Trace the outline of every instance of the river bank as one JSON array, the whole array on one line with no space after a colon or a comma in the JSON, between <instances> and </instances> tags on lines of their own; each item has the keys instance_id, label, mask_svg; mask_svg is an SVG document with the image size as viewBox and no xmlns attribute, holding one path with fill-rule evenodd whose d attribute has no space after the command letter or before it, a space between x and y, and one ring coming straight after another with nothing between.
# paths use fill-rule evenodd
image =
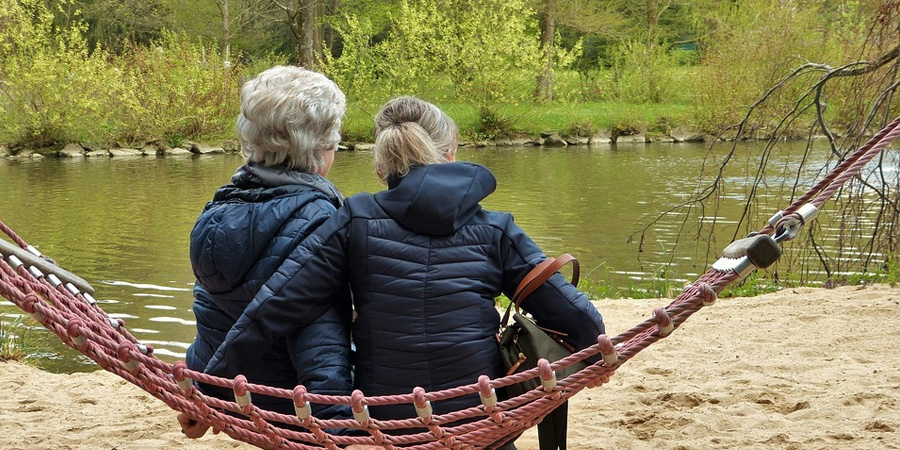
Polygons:
<instances>
[{"instance_id":1,"label":"river bank","mask_svg":"<svg viewBox=\"0 0 900 450\"><path fill-rule=\"evenodd\" d=\"M50 147L42 149L14 148L0 145L0 157L9 158L76 157L120 157L204 155L240 152L240 143L235 140L225 140L217 143L209 143L186 141L173 146L163 141L140 142L128 144L120 143L112 147L81 143L70 143L62 147ZM613 130L586 136L564 136L558 133L544 133L487 140L462 140L459 147L514 147L529 146L555 148L573 146L605 146L618 144L683 143L700 143L712 141L717 138L698 132L679 128L668 133L631 133L623 134ZM367 151L374 149L374 144L370 142L341 142L338 150L355 151Z\"/></svg>"},{"instance_id":2,"label":"river bank","mask_svg":"<svg viewBox=\"0 0 900 450\"><path fill-rule=\"evenodd\" d=\"M900 345L900 321L890 319L900 311L900 286L870 285L825 289L797 288L754 297L722 299L697 313L670 336L647 349L621 367L608 385L579 393L571 403L569 415L569 447L581 450L708 449L810 448L871 450L900 447ZM250 449L254 447L212 433L192 442L182 436L174 418L176 414L144 392L107 372L52 374L19 363L0 363L0 378L7 394L0 400L0 448L15 450L54 448L61 450L174 448L184 446L200 450ZM667 299L597 301L611 334L617 334L648 317L653 307L666 305ZM520 450L537 450L533 429L516 442Z\"/></svg>"}]
</instances>

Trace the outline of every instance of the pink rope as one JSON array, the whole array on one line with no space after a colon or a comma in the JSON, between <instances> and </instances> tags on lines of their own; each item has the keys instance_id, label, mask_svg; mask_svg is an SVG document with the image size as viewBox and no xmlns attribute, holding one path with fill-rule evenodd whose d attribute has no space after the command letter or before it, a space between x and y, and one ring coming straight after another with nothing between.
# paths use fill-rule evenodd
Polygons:
<instances>
[{"instance_id":1,"label":"pink rope","mask_svg":"<svg viewBox=\"0 0 900 450\"><path fill-rule=\"evenodd\" d=\"M24 240L19 237L15 232L4 223L0 220L0 231L3 231L12 240L23 249L27 247L27 245Z\"/></svg>"},{"instance_id":2,"label":"pink rope","mask_svg":"<svg viewBox=\"0 0 900 450\"><path fill-rule=\"evenodd\" d=\"M234 390L238 393L262 394L294 400L296 392L235 380L221 378L190 370L181 362L170 364L156 358L149 347L145 352L121 321L113 321L95 304L88 303L81 294L73 294L63 288L52 288L44 277L36 278L22 266L14 270L5 259L0 259L0 294L30 314L68 345L88 356L106 370L116 374L164 402L174 410L184 412L233 438L262 448L309 449L337 449L351 444L376 443L388 449L398 446L415 449L486 449L498 442L517 436L540 421L547 413L573 396L599 377L607 375L642 349L663 337L659 334L658 319L651 319L612 339L601 336L601 340L618 343L618 361L608 364L601 361L561 381L549 392L539 388L488 407L480 406L443 414L397 420L370 420L299 418L261 409L252 404L242 407L235 402L209 397L192 387L190 380ZM410 404L411 417L416 405L463 396L477 395L486 389L498 388L541 376L597 354L603 347L599 343L552 364L544 361L535 369L501 378L435 392L418 389L408 394L368 397L357 391L353 396L331 396L305 392L301 398L312 403L345 404L359 410L364 406ZM704 304L700 288L689 288L665 309L675 327ZM364 429L369 436L338 436L324 432L328 428ZM703 276L715 283L723 274ZM294 431L277 425L301 427L306 431ZM716 283L721 289L727 283Z\"/></svg>"},{"instance_id":3,"label":"pink rope","mask_svg":"<svg viewBox=\"0 0 900 450\"><path fill-rule=\"evenodd\" d=\"M90 357L104 369L143 389L175 410L212 425L213 430L264 449L335 450L354 444L378 444L389 450L398 447L420 450L489 450L534 426L547 414L595 381L607 376L642 350L668 335L702 307L714 303L718 294L728 285L741 277L736 272L710 269L665 307L654 310L650 318L615 337L599 336L598 343L558 361L542 362L534 369L493 380L484 378L473 384L432 392L417 388L408 394L367 397L358 391L349 396L331 396L306 392L302 386L289 390L249 383L243 378L225 379L190 370L181 362L170 364L155 357L151 348L140 344L129 332L121 320L113 320L99 307L79 292L73 293L61 286L54 288L44 276L37 278L23 266L14 269L4 256L0 261L0 294L29 314L56 335L67 345ZM360 414L366 407L408 404L411 418L398 420L319 419L311 415L302 418L261 409L251 402L244 405L207 396L193 387L192 381L234 390L239 394L262 394L291 400L302 409L306 403L347 405ZM543 376L600 353L604 359L558 382L552 390L538 388L506 400L439 415L428 413L427 403L464 396L481 395L485 398L491 390ZM785 211L788 215L809 201L819 206L900 134L900 121L898 117ZM365 430L365 436L332 435L324 430L331 428ZM28 245L1 221L0 228L23 249ZM760 232L773 232L772 226L768 226ZM419 416L412 416L418 406Z\"/></svg>"}]
</instances>

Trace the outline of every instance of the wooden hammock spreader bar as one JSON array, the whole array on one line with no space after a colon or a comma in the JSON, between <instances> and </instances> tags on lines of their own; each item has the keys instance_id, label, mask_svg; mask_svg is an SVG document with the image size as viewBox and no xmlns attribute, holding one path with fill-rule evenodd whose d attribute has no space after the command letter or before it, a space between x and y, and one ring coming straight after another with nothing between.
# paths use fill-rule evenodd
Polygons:
<instances>
[{"instance_id":1,"label":"wooden hammock spreader bar","mask_svg":"<svg viewBox=\"0 0 900 450\"><path fill-rule=\"evenodd\" d=\"M20 248L4 240L0 239L0 257L8 259L10 263L15 265L22 264L26 264L35 276L48 276L49 281L53 284L71 283L79 291L90 295L94 294L94 290L92 286L82 278L62 268L47 260L42 258L43 255L35 248L29 245L25 248ZM0 225L6 226L0 222Z\"/></svg>"},{"instance_id":2,"label":"wooden hammock spreader bar","mask_svg":"<svg viewBox=\"0 0 900 450\"><path fill-rule=\"evenodd\" d=\"M211 424L213 430L264 449L337 450L352 444L377 444L389 450L396 448L423 450L491 450L537 424L548 413L586 387L607 376L646 347L669 335L695 312L715 302L719 293L729 284L774 261L780 254L778 243L796 237L798 229L815 218L819 208L837 189L900 134L899 117L841 164L802 198L777 215L751 240L735 247L667 306L654 309L649 319L614 337L599 335L597 344L553 363L542 359L534 369L492 380L482 376L477 383L434 392L416 388L408 394L368 397L356 390L351 396L331 396L307 392L302 385L290 390L248 383L242 375L230 380L189 370L184 362L168 363L156 358L151 347L140 344L128 331L121 320L111 319L84 290L51 283L46 276L37 276L23 264L11 264L7 255L0 259L0 293L58 336L63 342L95 360L102 368L118 375L169 405L172 409L186 413L194 419ZM479 406L436 416L430 403L456 397L477 395L483 402ZM292 400L296 408L296 415L286 415L257 408L252 399L257 393ZM366 413L370 406L409 404L410 418L401 420L376 420ZM310 404L345 404L353 411L353 419L319 419L311 414ZM539 379L541 386L515 397L500 402L494 394L500 388L529 379ZM195 381L235 391L235 402L208 397L195 388ZM599 353L601 360L564 379L556 379L555 371ZM351 436L332 434L327 429L361 429L365 435ZM27 244L0 221L0 228L23 249Z\"/></svg>"}]
</instances>

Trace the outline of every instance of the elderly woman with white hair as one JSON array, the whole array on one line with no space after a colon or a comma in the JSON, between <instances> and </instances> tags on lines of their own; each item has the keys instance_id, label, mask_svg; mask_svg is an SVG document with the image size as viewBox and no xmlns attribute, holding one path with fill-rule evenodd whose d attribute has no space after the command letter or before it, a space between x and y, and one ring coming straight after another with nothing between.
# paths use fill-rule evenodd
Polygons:
<instances>
[{"instance_id":1,"label":"elderly woman with white hair","mask_svg":"<svg viewBox=\"0 0 900 450\"><path fill-rule=\"evenodd\" d=\"M259 290L299 243L334 213L343 201L341 194L326 177L333 163L340 136L339 132L346 105L345 97L336 84L320 74L297 67L278 66L267 70L245 83L241 90L241 112L237 119L237 130L245 159L228 184L218 189L197 220L190 237L190 261L196 278L193 309L197 323L197 335L186 356L186 363L191 370L203 371L228 332ZM311 311L308 325L281 336L269 349L256 356L259 364L243 372L250 382L288 389L301 384L317 394L346 395L350 393L349 338L350 310L348 289L336 289L330 299ZM289 414L294 412L292 401L259 395L254 397L254 403L263 408ZM209 427L182 414L178 419L188 437L201 437ZM233 391L201 384L199 388L207 394L225 399L233 398ZM350 414L336 405L316 411L319 417L342 417Z\"/></svg>"}]
</instances>

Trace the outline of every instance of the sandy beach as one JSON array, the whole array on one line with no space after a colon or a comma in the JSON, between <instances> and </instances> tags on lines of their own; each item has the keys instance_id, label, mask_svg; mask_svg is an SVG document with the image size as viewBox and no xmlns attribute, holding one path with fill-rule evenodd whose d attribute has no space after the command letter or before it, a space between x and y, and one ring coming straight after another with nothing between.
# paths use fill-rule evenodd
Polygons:
<instances>
[{"instance_id":1,"label":"sandy beach","mask_svg":"<svg viewBox=\"0 0 900 450\"><path fill-rule=\"evenodd\" d=\"M580 393L570 405L569 448L577 450L682 449L900 449L900 287L876 285L830 289L798 288L752 298L723 299L697 313L668 338L652 346L621 367L608 385ZM0 363L3 396L0 400L0 449L121 450L185 448L196 449L248 449L256 448L212 433L196 441L182 437L173 410L112 374L102 372L55 375L17 363ZM644 300L618 299L595 302L606 320L609 334L614 335L647 318L654 307L668 304L666 299ZM533 430L516 441L520 450L538 450Z\"/></svg>"}]
</instances>

